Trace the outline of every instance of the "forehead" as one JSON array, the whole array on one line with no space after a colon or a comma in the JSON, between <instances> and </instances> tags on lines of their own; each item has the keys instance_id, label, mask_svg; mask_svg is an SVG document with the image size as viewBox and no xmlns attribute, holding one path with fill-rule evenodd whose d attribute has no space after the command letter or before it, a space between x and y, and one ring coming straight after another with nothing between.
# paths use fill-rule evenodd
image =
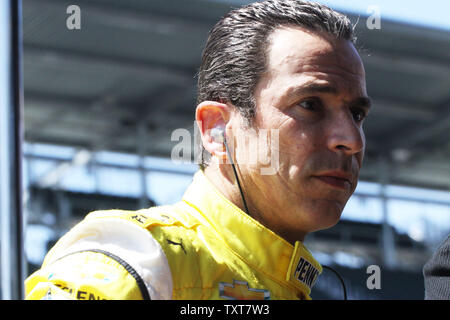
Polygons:
<instances>
[{"instance_id":1,"label":"forehead","mask_svg":"<svg viewBox=\"0 0 450 320\"><path fill-rule=\"evenodd\" d=\"M332 38L332 36L309 31L299 27L291 26L283 26L275 30L268 38L269 42L267 57L267 68L268 74L273 76L292 75L303 73L313 73L344 78L348 80L360 80L365 78L364 68L361 60L355 48L351 42L346 40Z\"/></svg>"}]
</instances>

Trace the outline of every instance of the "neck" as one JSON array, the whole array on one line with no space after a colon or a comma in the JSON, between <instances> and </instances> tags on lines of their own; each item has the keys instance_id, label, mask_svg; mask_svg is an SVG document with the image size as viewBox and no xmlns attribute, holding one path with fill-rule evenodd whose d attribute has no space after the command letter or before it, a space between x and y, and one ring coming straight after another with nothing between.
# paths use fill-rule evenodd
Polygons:
<instances>
[{"instance_id":1,"label":"neck","mask_svg":"<svg viewBox=\"0 0 450 320\"><path fill-rule=\"evenodd\" d=\"M245 206L242 199L233 170L230 165L219 165L215 163L211 163L204 171L205 175L208 179L220 192L223 195L234 204L239 207L242 211L246 212Z\"/></svg>"},{"instance_id":2,"label":"neck","mask_svg":"<svg viewBox=\"0 0 450 320\"><path fill-rule=\"evenodd\" d=\"M251 217L293 245L297 241L303 241L306 235L306 234L286 227L281 224L277 223L277 219L276 208L272 208L270 204L259 206L254 202L250 193L251 192L245 192L250 189L248 183L244 182L240 175L239 168L236 168L249 212L247 212ZM238 185L231 165L220 165L216 163L211 163L204 171L205 175L221 194L238 207L244 212L246 211ZM260 196L260 202L264 202L265 196ZM257 188L255 186L252 190Z\"/></svg>"}]
</instances>

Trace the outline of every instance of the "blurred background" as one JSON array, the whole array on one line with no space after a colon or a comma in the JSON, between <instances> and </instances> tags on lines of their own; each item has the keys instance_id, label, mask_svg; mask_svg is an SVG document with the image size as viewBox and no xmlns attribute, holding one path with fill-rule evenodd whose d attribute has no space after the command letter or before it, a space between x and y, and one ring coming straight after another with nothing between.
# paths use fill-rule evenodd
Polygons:
<instances>
[{"instance_id":1,"label":"blurred background","mask_svg":"<svg viewBox=\"0 0 450 320\"><path fill-rule=\"evenodd\" d=\"M23 58L25 139L23 166L26 269L27 276L39 267L46 253L56 240L93 210L114 208L135 209L179 201L197 168L193 154L186 163L176 163L170 159L173 148L180 142L171 132L182 127L192 133L192 146L196 143L193 132L196 88L196 74L209 29L230 9L251 2L242 0L23 0ZM347 14L357 25L358 47L366 68L368 93L373 98L374 107L365 123L367 151L358 188L346 207L340 222L333 228L310 235L305 242L320 262L333 267L344 277L349 299L424 299L422 268L438 245L450 232L450 23L447 14L450 9L449 1L373 1L318 1ZM325 270L312 293L315 299L341 299L342 291L337 276ZM368 265L381 267L381 289L369 290L366 285ZM68 29L66 8L74 4L80 8L80 29Z\"/></svg>"}]
</instances>

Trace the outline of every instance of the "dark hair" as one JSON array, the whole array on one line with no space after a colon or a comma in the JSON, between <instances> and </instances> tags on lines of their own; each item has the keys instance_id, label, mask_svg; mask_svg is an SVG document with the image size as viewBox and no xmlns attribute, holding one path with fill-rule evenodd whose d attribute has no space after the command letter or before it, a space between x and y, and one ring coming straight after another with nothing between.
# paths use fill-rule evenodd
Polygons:
<instances>
[{"instance_id":1,"label":"dark hair","mask_svg":"<svg viewBox=\"0 0 450 320\"><path fill-rule=\"evenodd\" d=\"M254 117L256 106L253 93L260 78L266 70L266 56L269 45L268 36L279 27L287 25L299 26L314 32L323 32L331 35L338 39L343 39L355 42L353 26L347 17L321 4L306 1L288 0L268 0L260 2L256 2L231 11L222 18L211 30L202 55L202 59L198 74L198 83L197 104L203 101L209 100L233 104L250 125Z\"/></svg>"}]
</instances>

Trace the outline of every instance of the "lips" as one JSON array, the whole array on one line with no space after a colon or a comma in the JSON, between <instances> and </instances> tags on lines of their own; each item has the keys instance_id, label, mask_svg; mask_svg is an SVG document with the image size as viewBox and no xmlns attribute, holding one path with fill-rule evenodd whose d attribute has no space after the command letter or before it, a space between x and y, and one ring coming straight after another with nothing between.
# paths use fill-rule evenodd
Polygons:
<instances>
[{"instance_id":1,"label":"lips","mask_svg":"<svg viewBox=\"0 0 450 320\"><path fill-rule=\"evenodd\" d=\"M347 190L351 189L352 185L352 175L346 172L340 171L332 171L328 172L325 172L318 175L313 176L322 182L327 185L338 189Z\"/></svg>"}]
</instances>

